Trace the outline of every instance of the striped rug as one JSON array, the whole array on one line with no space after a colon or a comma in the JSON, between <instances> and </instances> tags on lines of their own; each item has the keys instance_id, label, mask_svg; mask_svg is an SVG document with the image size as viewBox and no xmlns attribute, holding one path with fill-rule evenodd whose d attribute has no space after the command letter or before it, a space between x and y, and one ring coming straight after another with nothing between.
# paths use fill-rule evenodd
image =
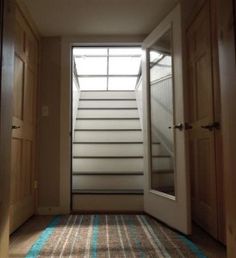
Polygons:
<instances>
[{"instance_id":1,"label":"striped rug","mask_svg":"<svg viewBox=\"0 0 236 258\"><path fill-rule=\"evenodd\" d=\"M118 258L122 257L127 258L140 258L151 257L155 258L159 257L163 258L182 257L192 258L190 257L198 257L202 258L206 257L200 250L200 249L184 236L173 231L146 215L71 215L69 216L59 216L54 218L28 252L26 258L41 257L58 257L111 258Z\"/></svg>"}]
</instances>

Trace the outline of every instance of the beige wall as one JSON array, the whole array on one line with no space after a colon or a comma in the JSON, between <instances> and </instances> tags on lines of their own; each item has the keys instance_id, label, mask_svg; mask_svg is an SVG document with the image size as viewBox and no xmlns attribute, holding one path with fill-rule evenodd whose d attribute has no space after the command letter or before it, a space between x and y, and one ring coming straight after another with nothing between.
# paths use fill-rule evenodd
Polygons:
<instances>
[{"instance_id":1,"label":"beige wall","mask_svg":"<svg viewBox=\"0 0 236 258\"><path fill-rule=\"evenodd\" d=\"M38 178L39 190L39 208L46 207L56 207L60 205L60 178L59 174L60 144L60 91L61 57L61 41L59 37L51 37L49 38L42 38L41 45L41 63L39 95L39 162ZM48 116L43 116L42 112L43 106L48 107Z\"/></svg>"}]
</instances>

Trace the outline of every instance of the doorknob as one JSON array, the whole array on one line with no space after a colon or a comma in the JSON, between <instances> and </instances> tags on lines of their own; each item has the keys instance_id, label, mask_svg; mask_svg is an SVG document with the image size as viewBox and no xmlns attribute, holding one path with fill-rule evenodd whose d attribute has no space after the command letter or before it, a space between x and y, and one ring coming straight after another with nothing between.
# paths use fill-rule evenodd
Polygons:
<instances>
[{"instance_id":1,"label":"doorknob","mask_svg":"<svg viewBox=\"0 0 236 258\"><path fill-rule=\"evenodd\" d=\"M20 127L21 126L17 126L13 125L12 128L13 129L19 129Z\"/></svg>"},{"instance_id":2,"label":"doorknob","mask_svg":"<svg viewBox=\"0 0 236 258\"><path fill-rule=\"evenodd\" d=\"M213 122L212 124L204 125L206 126L201 126L201 128L206 129L210 131L212 131L214 129L220 129L220 123L218 122Z\"/></svg>"},{"instance_id":3,"label":"doorknob","mask_svg":"<svg viewBox=\"0 0 236 258\"><path fill-rule=\"evenodd\" d=\"M178 124L173 126L174 127L169 126L168 128L170 129L174 129L183 130L184 129L184 125L181 123Z\"/></svg>"}]
</instances>

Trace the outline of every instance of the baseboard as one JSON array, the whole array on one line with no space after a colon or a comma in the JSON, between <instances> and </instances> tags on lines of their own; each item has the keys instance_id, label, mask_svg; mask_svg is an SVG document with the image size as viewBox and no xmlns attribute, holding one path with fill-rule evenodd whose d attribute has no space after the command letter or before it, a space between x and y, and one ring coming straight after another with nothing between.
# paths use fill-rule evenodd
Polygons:
<instances>
[{"instance_id":1,"label":"baseboard","mask_svg":"<svg viewBox=\"0 0 236 258\"><path fill-rule=\"evenodd\" d=\"M63 207L59 206L54 206L56 207L38 207L37 212L38 215L58 215L69 214L70 211L69 211Z\"/></svg>"}]
</instances>

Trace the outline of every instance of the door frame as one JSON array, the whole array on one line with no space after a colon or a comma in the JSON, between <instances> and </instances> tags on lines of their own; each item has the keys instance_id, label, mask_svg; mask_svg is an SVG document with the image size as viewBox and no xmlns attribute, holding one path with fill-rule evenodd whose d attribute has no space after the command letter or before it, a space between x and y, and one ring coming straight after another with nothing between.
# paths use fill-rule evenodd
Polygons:
<instances>
[{"instance_id":1,"label":"door frame","mask_svg":"<svg viewBox=\"0 0 236 258\"><path fill-rule=\"evenodd\" d=\"M235 84L236 72L235 66L236 60L236 3L232 0L217 0L217 10L218 18L217 22L218 30L218 37L219 65L220 87L221 89L222 117L223 145L223 157L224 167L223 172L225 188L226 214L226 223L227 239L226 243L227 247L227 258L234 258L236 251L236 208L235 203L236 189L235 185L236 179L235 170L236 162L235 158L236 146L236 138L235 134L236 128L235 118L236 114L235 104L236 92L236 82Z\"/></svg>"},{"instance_id":2,"label":"door frame","mask_svg":"<svg viewBox=\"0 0 236 258\"><path fill-rule=\"evenodd\" d=\"M72 126L72 117L71 113L72 101L72 57L71 52L73 47L80 46L93 46L97 47L106 46L141 46L143 39L139 37L101 37L97 38L79 37L62 37L61 40L61 69L60 98L60 173L60 206L51 213L55 213L67 214L71 212L72 202L71 194L72 184L71 168L72 146L71 134Z\"/></svg>"},{"instance_id":3,"label":"door frame","mask_svg":"<svg viewBox=\"0 0 236 258\"><path fill-rule=\"evenodd\" d=\"M70 134L70 184L70 211L73 212L73 175L72 177L73 169L73 119L73 68L73 48L79 47L84 48L82 47L95 48L104 48L121 47L133 48L137 47L141 48L142 46L142 42L138 43L130 43L132 42L124 43L113 43L115 42L109 43L110 42L102 43L98 43L94 42L96 43L71 43L70 46L70 97L70 129L71 127Z\"/></svg>"}]
</instances>

